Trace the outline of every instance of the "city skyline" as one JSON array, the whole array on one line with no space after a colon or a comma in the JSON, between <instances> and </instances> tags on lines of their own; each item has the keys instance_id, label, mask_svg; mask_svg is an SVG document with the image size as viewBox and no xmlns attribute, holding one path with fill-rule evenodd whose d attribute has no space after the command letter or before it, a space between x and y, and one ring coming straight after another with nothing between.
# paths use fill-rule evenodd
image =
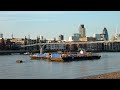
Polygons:
<instances>
[{"instance_id":1,"label":"city skyline","mask_svg":"<svg viewBox=\"0 0 120 90\"><path fill-rule=\"evenodd\" d=\"M60 34L64 35L64 37L67 41L69 37L70 36L71 36L75 33L79 33L79 27L82 23L86 29L86 36L92 36L93 34L102 33L102 31L104 28L105 27L107 28L109 37L110 37L116 33L116 28L117 24L118 26L117 30L119 34L119 25L120 21L119 17L120 15L120 11L0 11L0 33L3 33L3 37L6 38L11 38L13 33L13 35L14 37L19 38L23 38L26 36L27 38L30 34L30 38L35 39L38 37L36 36L42 35L44 38L49 39L53 39L54 37L58 39L58 37Z\"/></svg>"}]
</instances>

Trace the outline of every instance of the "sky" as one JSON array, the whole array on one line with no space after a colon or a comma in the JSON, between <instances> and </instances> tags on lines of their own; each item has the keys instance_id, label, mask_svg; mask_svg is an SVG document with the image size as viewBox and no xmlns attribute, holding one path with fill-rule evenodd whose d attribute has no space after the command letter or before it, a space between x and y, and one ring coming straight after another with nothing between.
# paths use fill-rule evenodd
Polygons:
<instances>
[{"instance_id":1,"label":"sky","mask_svg":"<svg viewBox=\"0 0 120 90\"><path fill-rule=\"evenodd\" d=\"M89 36L93 36L93 34L98 34L102 33L104 27L106 27L108 31L109 37L111 37L116 31L116 26L118 34L120 32L119 28L120 22L120 11L0 11L0 33L3 33L3 37L6 38L11 38L11 37L13 33L13 37L18 38L23 38L26 36L27 38L29 34L31 39L36 39L38 35L39 37L41 34L44 38L49 39L53 39L55 36L56 40L60 34L63 34L65 39L68 40L69 36L71 36L75 33L79 33L78 29L81 24L85 24L84 25L86 29L86 35Z\"/></svg>"}]
</instances>

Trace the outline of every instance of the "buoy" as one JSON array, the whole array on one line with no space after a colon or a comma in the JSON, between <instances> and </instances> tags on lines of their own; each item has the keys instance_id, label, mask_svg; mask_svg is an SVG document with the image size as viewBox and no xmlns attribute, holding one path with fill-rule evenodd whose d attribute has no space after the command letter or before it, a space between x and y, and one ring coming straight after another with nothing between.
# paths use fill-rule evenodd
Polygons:
<instances>
[{"instance_id":1,"label":"buoy","mask_svg":"<svg viewBox=\"0 0 120 90\"><path fill-rule=\"evenodd\" d=\"M20 60L16 60L16 63L22 63L24 61Z\"/></svg>"}]
</instances>

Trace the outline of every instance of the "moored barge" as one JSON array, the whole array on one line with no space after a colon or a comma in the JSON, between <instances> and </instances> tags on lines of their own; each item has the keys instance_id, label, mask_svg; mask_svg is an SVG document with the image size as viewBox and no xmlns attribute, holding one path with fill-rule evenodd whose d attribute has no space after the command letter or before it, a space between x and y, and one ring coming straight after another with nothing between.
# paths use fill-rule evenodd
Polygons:
<instances>
[{"instance_id":1,"label":"moored barge","mask_svg":"<svg viewBox=\"0 0 120 90\"><path fill-rule=\"evenodd\" d=\"M72 53L61 54L57 53L49 53L39 54L39 53L32 55L30 55L30 58L36 60L44 60L57 61L74 61L87 60L94 60L99 59L102 57L100 55L94 54L90 52L83 51L81 50L80 52Z\"/></svg>"}]
</instances>

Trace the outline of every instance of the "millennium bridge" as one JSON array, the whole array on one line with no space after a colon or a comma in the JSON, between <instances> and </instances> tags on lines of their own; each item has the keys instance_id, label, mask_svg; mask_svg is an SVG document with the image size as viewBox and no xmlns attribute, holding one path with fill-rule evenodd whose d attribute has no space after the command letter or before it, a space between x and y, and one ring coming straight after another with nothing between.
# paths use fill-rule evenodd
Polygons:
<instances>
[{"instance_id":1,"label":"millennium bridge","mask_svg":"<svg viewBox=\"0 0 120 90\"><path fill-rule=\"evenodd\" d=\"M77 46L77 48L83 48L89 51L99 51L97 52L102 51L120 51L120 41L88 41L90 42L86 41L88 42L64 42L50 43L39 43L27 45L21 45L21 48L37 47L38 47L39 50L42 50L40 49L45 50L54 50L52 51L57 50L65 50L70 49L68 50L72 49L70 48L75 49L75 46ZM47 46L46 47L46 48L43 47Z\"/></svg>"}]
</instances>

